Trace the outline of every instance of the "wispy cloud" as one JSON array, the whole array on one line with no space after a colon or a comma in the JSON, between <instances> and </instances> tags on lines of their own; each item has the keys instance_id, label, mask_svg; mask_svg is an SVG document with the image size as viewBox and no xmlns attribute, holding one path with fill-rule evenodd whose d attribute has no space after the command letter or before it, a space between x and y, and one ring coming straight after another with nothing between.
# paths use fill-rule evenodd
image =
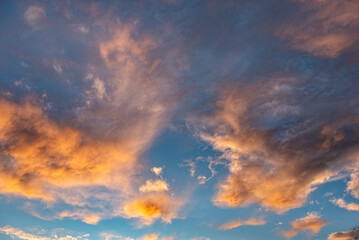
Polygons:
<instances>
[{"instance_id":1,"label":"wispy cloud","mask_svg":"<svg viewBox=\"0 0 359 240\"><path fill-rule=\"evenodd\" d=\"M336 57L342 53L351 51L354 47L355 50L359 39L355 32L359 25L359 18L357 12L358 6L359 8L358 2L347 0L339 2L332 0L327 1L315 0L294 0L302 9L301 14L307 14L296 21L288 23L281 27L277 34L281 37L288 39L292 47L299 50L305 51L317 56L332 58Z\"/></svg>"},{"instance_id":2,"label":"wispy cloud","mask_svg":"<svg viewBox=\"0 0 359 240\"><path fill-rule=\"evenodd\" d=\"M245 220L241 219L237 219L220 225L219 228L225 230L227 230L239 227L240 226L255 226L262 225L266 224L266 221L262 218L250 218L252 219Z\"/></svg>"}]
</instances>

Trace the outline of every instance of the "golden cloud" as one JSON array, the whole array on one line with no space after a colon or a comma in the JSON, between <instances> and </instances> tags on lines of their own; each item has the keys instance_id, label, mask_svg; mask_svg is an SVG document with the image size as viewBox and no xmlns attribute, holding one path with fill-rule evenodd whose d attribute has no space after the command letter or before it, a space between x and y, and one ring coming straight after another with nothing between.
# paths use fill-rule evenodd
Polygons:
<instances>
[{"instance_id":1,"label":"golden cloud","mask_svg":"<svg viewBox=\"0 0 359 240\"><path fill-rule=\"evenodd\" d=\"M139 239L142 240L157 240L158 238L158 234L154 233L152 234L146 235Z\"/></svg>"},{"instance_id":2,"label":"golden cloud","mask_svg":"<svg viewBox=\"0 0 359 240\"><path fill-rule=\"evenodd\" d=\"M121 144L113 142L99 141L74 128L63 126L49 119L39 107L27 101L21 104L17 104L4 100L0 100L0 106L3 110L0 114L0 139L2 143L1 154L3 158L0 168L0 176L2 180L0 186L0 192L4 194L16 194L25 196L29 198L41 198L47 200L53 200L54 196L47 189L51 187L68 187L92 185L104 185L109 186L111 181L108 176L116 172L122 177L129 176L137 160L132 153L126 151ZM115 170L113 166L119 166Z\"/></svg>"},{"instance_id":3,"label":"golden cloud","mask_svg":"<svg viewBox=\"0 0 359 240\"><path fill-rule=\"evenodd\" d=\"M181 204L180 201L171 197L166 193L151 193L131 200L125 203L124 208L124 212L127 218L140 218L140 224L147 225L152 224L155 220L159 218L165 222L170 223L172 219L177 217L177 212Z\"/></svg>"},{"instance_id":4,"label":"golden cloud","mask_svg":"<svg viewBox=\"0 0 359 240\"><path fill-rule=\"evenodd\" d=\"M310 231L311 234L317 234L320 230L321 228L327 224L327 222L318 215L315 213L309 213L308 215L302 218L295 220L291 222L292 228L289 230L283 231L281 232L283 236L287 238L291 238L297 235L299 232L304 231Z\"/></svg>"}]
</instances>

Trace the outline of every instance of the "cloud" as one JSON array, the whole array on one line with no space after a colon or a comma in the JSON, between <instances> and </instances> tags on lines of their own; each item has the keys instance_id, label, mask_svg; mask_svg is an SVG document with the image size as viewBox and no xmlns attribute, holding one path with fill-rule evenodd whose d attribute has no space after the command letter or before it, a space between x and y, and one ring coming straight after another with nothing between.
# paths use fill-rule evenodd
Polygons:
<instances>
[{"instance_id":1,"label":"cloud","mask_svg":"<svg viewBox=\"0 0 359 240\"><path fill-rule=\"evenodd\" d=\"M46 14L44 9L38 6L30 6L26 11L25 10L24 17L26 21L30 26L31 27L35 29L39 29L43 27L45 25L46 21Z\"/></svg>"},{"instance_id":2,"label":"cloud","mask_svg":"<svg viewBox=\"0 0 359 240\"><path fill-rule=\"evenodd\" d=\"M55 56L59 61L45 59L67 82L56 82L51 88L65 84L67 90L57 89L58 96L51 95L52 90L45 94L52 107L38 99L47 88L45 83L31 92L31 98L27 98L23 95L8 99L0 98L0 105L3 110L0 114L0 194L8 196L21 198L21 208L42 219L48 220L69 218L81 220L89 224L97 224L101 219L119 216L127 216L123 209L125 203L139 196L138 188L147 184L140 173L143 169L143 161L141 157L167 125L177 102L175 78L176 74L171 68L178 56L171 55L173 50L159 51L165 44L161 44L156 37L138 31L136 23L121 23L118 17L100 8L92 9L90 5L83 4L85 8L98 17L95 22L103 27L103 32L93 38L84 38L77 36L75 41L72 35L60 34L63 42L78 42L86 53L87 59L80 58L74 62L72 58L74 54ZM30 6L23 16L30 26L36 29L43 27L46 19L45 8ZM57 37L48 39L53 44ZM145 187L144 191L154 191Z\"/></svg>"},{"instance_id":3,"label":"cloud","mask_svg":"<svg viewBox=\"0 0 359 240\"><path fill-rule=\"evenodd\" d=\"M99 99L103 99L106 95L106 90L105 83L98 78L95 78L92 85L92 88L95 92L95 96Z\"/></svg>"},{"instance_id":4,"label":"cloud","mask_svg":"<svg viewBox=\"0 0 359 240\"><path fill-rule=\"evenodd\" d=\"M124 212L127 218L138 218L141 225L148 225L152 224L155 220L159 218L163 221L170 224L172 219L177 217L177 212L182 203L178 200L170 196L166 193L151 193L131 200L125 203L124 208Z\"/></svg>"},{"instance_id":5,"label":"cloud","mask_svg":"<svg viewBox=\"0 0 359 240\"><path fill-rule=\"evenodd\" d=\"M1 154L3 159L0 166L0 177L3 181L0 187L0 192L4 194L9 193L21 195L30 198L41 198L45 200L54 200L55 194L50 191L56 187L69 187L95 185L100 184L110 187L111 181L107 176L116 172L120 174L118 180L127 176L126 172L131 172L136 160L134 155L116 142L100 142L82 131L68 126L63 126L49 119L41 108L27 101L21 104L12 103L5 100L0 100L0 105L2 109L0 127L1 133L0 138L2 142ZM120 164L120 168L114 169L115 163ZM126 166L120 163L126 161Z\"/></svg>"},{"instance_id":6,"label":"cloud","mask_svg":"<svg viewBox=\"0 0 359 240\"><path fill-rule=\"evenodd\" d=\"M150 170L153 172L158 176L162 174L163 168L164 167L154 167Z\"/></svg>"},{"instance_id":7,"label":"cloud","mask_svg":"<svg viewBox=\"0 0 359 240\"><path fill-rule=\"evenodd\" d=\"M54 70L58 73L60 73L58 74L62 73L62 68L60 64L56 62L53 64L53 66Z\"/></svg>"},{"instance_id":8,"label":"cloud","mask_svg":"<svg viewBox=\"0 0 359 240\"><path fill-rule=\"evenodd\" d=\"M155 233L147 235L146 235L139 239L142 240L157 240L159 235Z\"/></svg>"},{"instance_id":9,"label":"cloud","mask_svg":"<svg viewBox=\"0 0 359 240\"><path fill-rule=\"evenodd\" d=\"M142 192L158 192L167 191L169 190L168 185L165 181L161 180L154 180L156 181L147 180L145 184L145 185L140 186L139 190Z\"/></svg>"},{"instance_id":10,"label":"cloud","mask_svg":"<svg viewBox=\"0 0 359 240\"><path fill-rule=\"evenodd\" d=\"M333 233L328 236L328 240L355 240L359 239L359 228L352 228L354 229L344 232L337 232Z\"/></svg>"},{"instance_id":11,"label":"cloud","mask_svg":"<svg viewBox=\"0 0 359 240\"><path fill-rule=\"evenodd\" d=\"M239 227L240 226L253 226L262 225L266 224L266 221L262 218L252 218L248 220L238 219L222 224L219 227L220 229L227 230Z\"/></svg>"},{"instance_id":12,"label":"cloud","mask_svg":"<svg viewBox=\"0 0 359 240\"><path fill-rule=\"evenodd\" d=\"M297 20L292 21L288 24L283 25L277 33L281 37L287 39L292 47L296 49L310 53L316 56L331 58L335 58L344 52L348 52L356 48L359 39L357 33L359 26L359 18L357 12L359 5L357 1L346 0L340 2L333 0L324 1L318 0L293 0L301 6L302 10L301 12L302 16Z\"/></svg>"},{"instance_id":13,"label":"cloud","mask_svg":"<svg viewBox=\"0 0 359 240\"><path fill-rule=\"evenodd\" d=\"M100 233L100 235L101 239L106 240L134 240L133 238L129 237L124 237L121 235L115 234L113 233L104 232Z\"/></svg>"},{"instance_id":14,"label":"cloud","mask_svg":"<svg viewBox=\"0 0 359 240\"><path fill-rule=\"evenodd\" d=\"M351 179L347 184L347 191L351 193L352 196L358 199L359 199L359 175L357 174L353 174L351 175Z\"/></svg>"},{"instance_id":15,"label":"cloud","mask_svg":"<svg viewBox=\"0 0 359 240\"><path fill-rule=\"evenodd\" d=\"M178 234L175 234L175 235L164 237L162 237L162 240L175 240L178 236Z\"/></svg>"},{"instance_id":16,"label":"cloud","mask_svg":"<svg viewBox=\"0 0 359 240\"><path fill-rule=\"evenodd\" d=\"M196 170L196 163L192 160L188 159L183 161L186 163L179 165L182 167L189 167L190 176L193 177L195 176Z\"/></svg>"},{"instance_id":17,"label":"cloud","mask_svg":"<svg viewBox=\"0 0 359 240\"><path fill-rule=\"evenodd\" d=\"M0 232L10 236L13 239L33 240L82 240L87 240L89 236L89 234L82 235L75 237L65 234L64 236L60 237L56 234L55 233L50 236L51 237L35 235L30 233L24 232L22 229L12 227L8 225L0 228Z\"/></svg>"},{"instance_id":18,"label":"cloud","mask_svg":"<svg viewBox=\"0 0 359 240\"><path fill-rule=\"evenodd\" d=\"M339 199L335 199L331 200L332 203L337 206L341 208L348 209L346 210L353 211L359 211L359 204L353 203L347 203L344 199L340 198Z\"/></svg>"},{"instance_id":19,"label":"cloud","mask_svg":"<svg viewBox=\"0 0 359 240\"><path fill-rule=\"evenodd\" d=\"M226 160L229 171L228 177L218 185L218 191L213 200L216 205L223 207L238 207L256 203L278 213L282 213L290 209L302 206L311 192L315 190L318 185L329 181L338 175L340 171L351 170L358 167L357 137L352 134L359 131L359 120L355 114L349 114L345 111L338 111L335 118L328 118L332 110L325 102L328 95L319 100L314 100L317 89L304 85L295 77L277 77L268 79L239 83L228 83L222 90L216 102L213 115L194 116L189 119L190 125L197 136L211 144L213 148L222 154L217 158ZM347 104L343 101L337 104L341 106ZM308 95L304 101L301 96ZM309 95L308 91L314 92Z\"/></svg>"},{"instance_id":20,"label":"cloud","mask_svg":"<svg viewBox=\"0 0 359 240\"><path fill-rule=\"evenodd\" d=\"M282 231L281 233L284 237L289 238L296 236L299 232L304 231L309 231L311 235L312 234L317 234L320 230L321 228L327 224L327 222L318 215L315 213L308 213L308 215L302 218L295 220L291 223L292 227L290 230Z\"/></svg>"}]
</instances>

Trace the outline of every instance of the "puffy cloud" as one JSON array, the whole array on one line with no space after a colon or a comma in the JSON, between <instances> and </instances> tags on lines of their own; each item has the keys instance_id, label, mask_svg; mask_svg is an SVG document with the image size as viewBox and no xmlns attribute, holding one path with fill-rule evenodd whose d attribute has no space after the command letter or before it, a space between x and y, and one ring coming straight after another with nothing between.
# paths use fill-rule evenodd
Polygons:
<instances>
[{"instance_id":1,"label":"puffy cloud","mask_svg":"<svg viewBox=\"0 0 359 240\"><path fill-rule=\"evenodd\" d=\"M46 21L46 14L44 9L38 6L31 6L25 11L24 16L24 17L27 22L32 28L37 29L41 28L45 25Z\"/></svg>"},{"instance_id":2,"label":"puffy cloud","mask_svg":"<svg viewBox=\"0 0 359 240\"><path fill-rule=\"evenodd\" d=\"M359 228L354 228L354 229L344 232L337 232L333 233L328 236L328 240L355 240L359 239Z\"/></svg>"},{"instance_id":3,"label":"puffy cloud","mask_svg":"<svg viewBox=\"0 0 359 240\"><path fill-rule=\"evenodd\" d=\"M124 212L127 218L140 218L140 225L147 225L152 224L155 220L159 218L165 222L170 223L172 219L177 217L177 212L182 202L170 196L166 193L149 193L149 194L132 199L124 204Z\"/></svg>"},{"instance_id":4,"label":"puffy cloud","mask_svg":"<svg viewBox=\"0 0 359 240\"><path fill-rule=\"evenodd\" d=\"M143 184L139 189L142 192L158 192L167 191L169 190L168 185L165 181L161 180L154 180L156 181L147 180L144 186Z\"/></svg>"},{"instance_id":5,"label":"puffy cloud","mask_svg":"<svg viewBox=\"0 0 359 240\"><path fill-rule=\"evenodd\" d=\"M305 15L299 20L290 22L290 23L281 27L277 34L281 37L288 39L293 48L311 53L316 56L320 56L324 57L333 58L341 54L341 53L355 49L359 39L356 33L359 28L359 18L357 13L359 8L359 3L356 1L347 0L338 2L334 0L323 1L319 0L293 0L300 4L302 8L301 14Z\"/></svg>"},{"instance_id":6,"label":"puffy cloud","mask_svg":"<svg viewBox=\"0 0 359 240\"><path fill-rule=\"evenodd\" d=\"M253 226L262 225L266 224L266 221L262 218L250 218L252 219L245 220L241 219L237 219L220 225L219 228L225 230L227 230L239 227L240 226Z\"/></svg>"},{"instance_id":7,"label":"puffy cloud","mask_svg":"<svg viewBox=\"0 0 359 240\"><path fill-rule=\"evenodd\" d=\"M327 222L318 215L315 213L308 213L308 215L302 218L295 220L291 222L292 228L288 230L284 231L281 232L283 236L287 238L291 238L297 235L299 232L304 231L310 231L311 234L317 234L320 230L321 228L327 224Z\"/></svg>"},{"instance_id":8,"label":"puffy cloud","mask_svg":"<svg viewBox=\"0 0 359 240\"><path fill-rule=\"evenodd\" d=\"M348 209L346 210L353 211L359 211L359 204L353 203L347 203L344 199L340 198L338 199L332 199L331 202L337 206L341 208Z\"/></svg>"},{"instance_id":9,"label":"puffy cloud","mask_svg":"<svg viewBox=\"0 0 359 240\"><path fill-rule=\"evenodd\" d=\"M322 99L314 100L308 91L317 92L309 86L303 85L297 78L282 77L243 83L238 84L230 83L222 91L215 108L215 113L211 116L194 117L189 120L196 134L202 139L212 145L215 150L223 153L219 158L228 160L229 176L218 185L218 191L213 200L216 205L224 207L237 207L257 203L271 210L281 213L293 208L302 206L311 192L320 184L327 182L344 170L349 171L358 167L357 137L352 134L359 132L359 118L354 114L349 114L344 111L337 111L336 118L325 117L334 110L325 103L326 95ZM303 95L308 99L303 101Z\"/></svg>"},{"instance_id":10,"label":"puffy cloud","mask_svg":"<svg viewBox=\"0 0 359 240\"><path fill-rule=\"evenodd\" d=\"M69 235L65 235L61 237L60 237L56 234L52 234L50 237L44 236L35 235L30 233L25 232L21 229L12 227L8 225L0 228L0 232L10 236L13 239L33 240L82 240L87 240L89 236L89 234L82 235L75 237Z\"/></svg>"}]
</instances>

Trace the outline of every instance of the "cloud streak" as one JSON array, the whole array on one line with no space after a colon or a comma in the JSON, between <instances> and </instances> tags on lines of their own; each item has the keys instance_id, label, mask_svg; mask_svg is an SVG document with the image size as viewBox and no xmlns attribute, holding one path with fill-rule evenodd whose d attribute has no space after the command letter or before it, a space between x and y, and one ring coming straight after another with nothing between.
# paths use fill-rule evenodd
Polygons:
<instances>
[{"instance_id":1,"label":"cloud streak","mask_svg":"<svg viewBox=\"0 0 359 240\"><path fill-rule=\"evenodd\" d=\"M240 226L255 226L262 225L266 224L266 221L262 218L250 218L252 219L245 220L241 219L237 219L220 225L219 228L224 230L228 230L239 227Z\"/></svg>"}]
</instances>

